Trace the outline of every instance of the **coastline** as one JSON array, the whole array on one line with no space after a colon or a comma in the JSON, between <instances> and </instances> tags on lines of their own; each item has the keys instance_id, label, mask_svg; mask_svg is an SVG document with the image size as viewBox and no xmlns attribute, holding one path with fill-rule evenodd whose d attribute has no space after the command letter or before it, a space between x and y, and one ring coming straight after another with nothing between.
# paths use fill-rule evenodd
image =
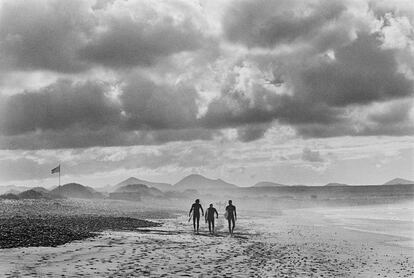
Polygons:
<instances>
[{"instance_id":1,"label":"coastline","mask_svg":"<svg viewBox=\"0 0 414 278\"><path fill-rule=\"evenodd\" d=\"M389 234L389 233L373 231L349 227L342 227L345 229L355 232L364 233L369 234L386 236L388 238L382 242L383 244L388 245L398 246L404 248L410 249L414 249L414 242L413 238L394 235Z\"/></svg>"},{"instance_id":2,"label":"coastline","mask_svg":"<svg viewBox=\"0 0 414 278\"><path fill-rule=\"evenodd\" d=\"M409 203L405 203L405 204L381 206L369 206L351 207L328 209L317 209L316 212L321 214L331 225L335 225L345 229L363 233L369 233L378 236L387 236L391 238L384 243L391 244L395 244L402 247L406 247L412 249L414 248L414 206Z\"/></svg>"},{"instance_id":3,"label":"coastline","mask_svg":"<svg viewBox=\"0 0 414 278\"><path fill-rule=\"evenodd\" d=\"M217 222L218 236L208 236L203 222L201 226L201 235L193 235L192 226L184 216L172 219L160 220L164 223L162 227L145 228L134 231L115 232L107 231L94 238L74 242L53 248L49 247L20 248L4 249L0 255L1 262L16 262L8 267L0 262L0 270L8 276L54 276L62 274L70 276L116 276L131 277L142 276L161 277L192 276L209 277L213 276L250 277L374 277L411 277L414 273L413 253L411 249L386 243L400 238L387 235L373 235L369 233L349 230L331 223L313 211L287 210L275 215L271 216L244 215L240 213L240 217L236 224L236 236L232 238L227 235L226 223L221 219Z\"/></svg>"}]
</instances>

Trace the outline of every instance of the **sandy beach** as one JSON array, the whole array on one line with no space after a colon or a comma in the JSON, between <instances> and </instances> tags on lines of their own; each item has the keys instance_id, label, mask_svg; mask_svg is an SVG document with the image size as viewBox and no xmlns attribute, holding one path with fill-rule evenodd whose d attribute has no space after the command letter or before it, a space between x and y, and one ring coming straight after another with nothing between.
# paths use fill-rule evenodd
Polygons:
<instances>
[{"instance_id":1,"label":"sandy beach","mask_svg":"<svg viewBox=\"0 0 414 278\"><path fill-rule=\"evenodd\" d=\"M411 239L392 235L368 232L351 229L316 210L288 210L276 212L272 215L262 213L246 216L241 211L234 238L227 235L223 219L218 220L218 232L216 236L209 236L207 227L203 223L200 235L193 235L191 225L184 216L173 219L164 219L161 227L142 228L136 231L106 231L97 237L69 243L56 247L38 247L3 249L0 255L0 271L4 277L139 277L143 276L154 277L412 277L414 273L414 262L413 249L409 245L400 243Z\"/></svg>"}]
</instances>

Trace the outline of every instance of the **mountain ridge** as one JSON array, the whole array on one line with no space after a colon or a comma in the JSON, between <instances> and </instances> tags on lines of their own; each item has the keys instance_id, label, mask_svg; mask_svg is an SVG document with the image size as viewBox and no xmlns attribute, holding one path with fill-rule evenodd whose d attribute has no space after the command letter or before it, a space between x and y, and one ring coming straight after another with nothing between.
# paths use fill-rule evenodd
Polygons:
<instances>
[{"instance_id":1,"label":"mountain ridge","mask_svg":"<svg viewBox=\"0 0 414 278\"><path fill-rule=\"evenodd\" d=\"M395 178L383 184L384 185L391 185L408 184L414 184L414 181L409 180L400 178Z\"/></svg>"},{"instance_id":2,"label":"mountain ridge","mask_svg":"<svg viewBox=\"0 0 414 278\"><path fill-rule=\"evenodd\" d=\"M129 184L119 188L114 192L117 193L139 193L143 195L158 196L162 196L164 195L162 191L156 188L147 186L148 185L142 184Z\"/></svg>"},{"instance_id":3,"label":"mountain ridge","mask_svg":"<svg viewBox=\"0 0 414 278\"><path fill-rule=\"evenodd\" d=\"M135 177L130 177L125 180L115 185L112 191L116 192L115 191L120 187L132 184L141 184L146 185L146 186L155 188L162 191L168 191L172 189L172 185L168 183L150 182L152 181L142 180Z\"/></svg>"},{"instance_id":4,"label":"mountain ridge","mask_svg":"<svg viewBox=\"0 0 414 278\"><path fill-rule=\"evenodd\" d=\"M229 183L221 179L211 179L198 174L190 174L179 181L173 185L174 190L178 190L176 189L183 190L189 189L202 190L210 190L214 189L218 190L240 188L240 187L234 184Z\"/></svg>"},{"instance_id":5,"label":"mountain ridge","mask_svg":"<svg viewBox=\"0 0 414 278\"><path fill-rule=\"evenodd\" d=\"M82 185L83 184L73 183L70 183L57 187L50 191L50 194L54 195L58 195L63 197L72 198L92 199L97 198L104 198L103 194L90 187Z\"/></svg>"},{"instance_id":6,"label":"mountain ridge","mask_svg":"<svg viewBox=\"0 0 414 278\"><path fill-rule=\"evenodd\" d=\"M4 194L8 193L17 194L24 191L31 189L30 187L26 186L7 185L6 185L2 186L0 186L0 194Z\"/></svg>"},{"instance_id":7,"label":"mountain ridge","mask_svg":"<svg viewBox=\"0 0 414 278\"><path fill-rule=\"evenodd\" d=\"M325 186L350 186L347 184L341 183L331 182L324 185Z\"/></svg>"},{"instance_id":8,"label":"mountain ridge","mask_svg":"<svg viewBox=\"0 0 414 278\"><path fill-rule=\"evenodd\" d=\"M273 187L288 186L288 185L272 182L266 181L261 181L263 182L258 182L251 187L257 188L268 187Z\"/></svg>"}]
</instances>

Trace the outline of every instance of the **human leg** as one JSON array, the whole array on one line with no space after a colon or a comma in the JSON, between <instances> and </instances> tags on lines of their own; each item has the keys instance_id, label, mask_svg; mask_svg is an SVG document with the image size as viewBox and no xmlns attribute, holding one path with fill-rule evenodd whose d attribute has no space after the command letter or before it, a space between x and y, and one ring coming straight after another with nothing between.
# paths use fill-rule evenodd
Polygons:
<instances>
[{"instance_id":1,"label":"human leg","mask_svg":"<svg viewBox=\"0 0 414 278\"><path fill-rule=\"evenodd\" d=\"M193 223L194 233L196 231L195 228L196 228L195 224L196 220L196 218L197 217L193 216Z\"/></svg>"},{"instance_id":2,"label":"human leg","mask_svg":"<svg viewBox=\"0 0 414 278\"><path fill-rule=\"evenodd\" d=\"M196 231L196 227L197 215L193 215L193 227L195 233Z\"/></svg>"},{"instance_id":3,"label":"human leg","mask_svg":"<svg viewBox=\"0 0 414 278\"><path fill-rule=\"evenodd\" d=\"M196 216L197 226L197 234L199 231L199 226L200 216L198 216L197 218Z\"/></svg>"}]
</instances>

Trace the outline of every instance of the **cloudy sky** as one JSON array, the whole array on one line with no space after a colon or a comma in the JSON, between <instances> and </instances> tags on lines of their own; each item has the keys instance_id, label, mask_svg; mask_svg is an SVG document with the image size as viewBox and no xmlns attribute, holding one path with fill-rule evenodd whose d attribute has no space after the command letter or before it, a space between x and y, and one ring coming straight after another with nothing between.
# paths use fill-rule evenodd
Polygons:
<instances>
[{"instance_id":1,"label":"cloudy sky","mask_svg":"<svg viewBox=\"0 0 414 278\"><path fill-rule=\"evenodd\" d=\"M53 186L58 179L49 172L60 162L62 166L62 183L77 182L92 186L114 184L130 176L151 180L174 183L189 173L197 173L246 186L265 180L282 183L318 185L333 182L356 184L379 184L396 177L414 179L413 145L414 139L414 6L410 0L369 1L357 0L267 0L223 1L169 0L165 1L87 0L72 1L56 0L11 0L0 2L0 184Z\"/></svg>"}]
</instances>

